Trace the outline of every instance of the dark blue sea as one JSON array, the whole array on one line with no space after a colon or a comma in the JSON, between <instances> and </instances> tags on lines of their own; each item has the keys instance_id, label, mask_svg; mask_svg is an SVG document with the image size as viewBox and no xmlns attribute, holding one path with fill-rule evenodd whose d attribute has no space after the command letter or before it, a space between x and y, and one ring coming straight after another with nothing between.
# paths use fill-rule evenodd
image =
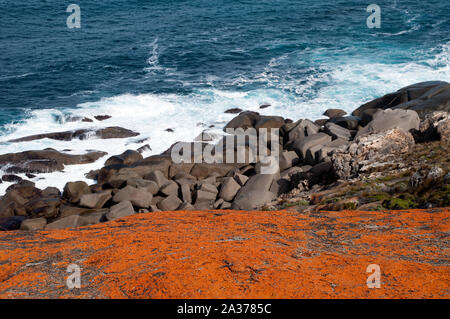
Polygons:
<instances>
[{"instance_id":1,"label":"dark blue sea","mask_svg":"<svg viewBox=\"0 0 450 319\"><path fill-rule=\"evenodd\" d=\"M351 111L362 103L415 82L430 80L450 81L450 1L434 0L417 1L343 0L314 1L260 0L256 1L158 0L151 1L133 0L78 1L44 0L10 1L0 0L0 143L1 153L50 147L74 153L95 149L107 151L110 155L141 146L144 137L152 149L148 154L162 151L175 141L192 139L212 124L218 129L234 116L222 112L233 107L297 119L302 118L318 119L326 108L340 108ZM136 139L75 141L69 142L42 140L24 143L5 143L8 139L34 134L79 128L119 126L138 131L141 135ZM67 167L65 171L35 181L39 184L63 185L67 179L84 179L83 173L103 165L105 158L94 165ZM80 6L81 28L68 29L66 9L72 2ZM368 28L366 7L375 2L381 9L381 28ZM109 120L89 123L67 120L72 116L90 117L106 114L112 116ZM259 104L270 103L270 108L259 110ZM167 128L175 129L173 133L167 132Z\"/></svg>"}]
</instances>

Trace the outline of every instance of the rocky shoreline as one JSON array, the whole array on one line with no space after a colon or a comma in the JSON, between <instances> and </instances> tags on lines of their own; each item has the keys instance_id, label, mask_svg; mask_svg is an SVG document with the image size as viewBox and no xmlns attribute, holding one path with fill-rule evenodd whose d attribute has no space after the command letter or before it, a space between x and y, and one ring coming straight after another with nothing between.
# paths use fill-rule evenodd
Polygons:
<instances>
[{"instance_id":1,"label":"rocky shoreline","mask_svg":"<svg viewBox=\"0 0 450 319\"><path fill-rule=\"evenodd\" d=\"M8 173L2 180L15 182L0 200L0 230L46 230L86 226L135 214L160 211L229 209L238 210L268 210L285 209L301 211L339 210L348 209L369 210L450 207L449 143L450 139L450 83L436 81L414 84L364 104L348 115L343 110L329 109L324 114L328 118L314 121L303 119L296 121L278 116L264 116L259 113L234 109L227 113L239 114L223 128L243 129L256 128L279 129L279 140L266 140L268 150L273 142L278 144L279 171L273 174L261 174L263 163L248 161L244 163L174 163L171 157L172 147L161 154L144 158L138 150L130 150L109 158L102 169L88 174L97 181L91 185L80 181L67 183L62 193L56 188L37 189L31 181L24 180L13 173L30 174L62 170L65 165L89 163L106 154L94 151L83 155L69 155L50 149L0 155L0 167ZM64 140L81 139L94 135L98 138L116 138L122 136L138 136L139 132L117 127L94 131L60 132L34 135L11 141L16 143L45 138ZM206 131L190 146L209 147L215 137ZM224 143L224 137L217 143Z\"/></svg>"}]
</instances>

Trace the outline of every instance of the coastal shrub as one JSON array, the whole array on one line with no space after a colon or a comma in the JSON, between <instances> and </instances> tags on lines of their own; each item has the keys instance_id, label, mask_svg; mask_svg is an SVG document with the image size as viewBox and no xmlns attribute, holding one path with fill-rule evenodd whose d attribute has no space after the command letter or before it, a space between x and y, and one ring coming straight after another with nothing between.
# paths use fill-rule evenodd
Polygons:
<instances>
[{"instance_id":1,"label":"coastal shrub","mask_svg":"<svg viewBox=\"0 0 450 319\"><path fill-rule=\"evenodd\" d=\"M376 194L372 194L366 197L372 201L383 201L388 199L391 197L386 193L378 193Z\"/></svg>"},{"instance_id":2,"label":"coastal shrub","mask_svg":"<svg viewBox=\"0 0 450 319\"><path fill-rule=\"evenodd\" d=\"M309 202L305 200L298 200L300 201L290 202L284 203L283 207L286 208L297 206L308 206L309 204Z\"/></svg>"},{"instance_id":3,"label":"coastal shrub","mask_svg":"<svg viewBox=\"0 0 450 319\"><path fill-rule=\"evenodd\" d=\"M418 203L410 198L403 199L401 198L390 198L392 199L384 200L382 204L385 208L394 210L397 209L410 209L419 207Z\"/></svg>"},{"instance_id":4,"label":"coastal shrub","mask_svg":"<svg viewBox=\"0 0 450 319\"><path fill-rule=\"evenodd\" d=\"M450 206L450 185L444 185L439 189L431 193L429 198L428 201L433 204L440 207L446 207Z\"/></svg>"}]
</instances>

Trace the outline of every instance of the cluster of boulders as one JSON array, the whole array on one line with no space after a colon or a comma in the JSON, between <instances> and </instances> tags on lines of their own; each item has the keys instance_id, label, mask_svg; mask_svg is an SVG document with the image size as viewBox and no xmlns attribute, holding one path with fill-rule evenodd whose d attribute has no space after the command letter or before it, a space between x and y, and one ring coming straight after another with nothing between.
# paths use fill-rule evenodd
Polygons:
<instances>
[{"instance_id":1,"label":"cluster of boulders","mask_svg":"<svg viewBox=\"0 0 450 319\"><path fill-rule=\"evenodd\" d=\"M264 165L263 158L256 157L256 162L250 161L251 149L247 149L245 162L227 163L207 163L203 162L175 163L170 156L173 146L161 154L143 158L139 152L131 150L109 158L101 170L90 173L98 182L90 186L83 182L73 182L67 183L62 194L55 188L40 190L29 183L20 182L12 186L0 202L0 226L4 229L15 229L20 228L25 230L52 229L83 226L111 220L137 213L180 210L234 209L247 210L261 208L281 195L297 188L308 190L315 185L328 183L357 176L359 172L382 161L384 156L409 152L417 141L436 139L448 139L450 124L448 95L450 91L449 84L441 82L428 82L408 87L362 106L348 116L344 110L330 109L323 114L328 118L315 121L304 119L296 121L277 116L263 116L256 112L242 111L223 128L279 129L280 134L277 140L266 139L265 144L269 157L278 159L279 169L269 174L263 172ZM187 144L205 149L214 145L210 137ZM277 143L278 154L270 154L272 143ZM423 107L416 100L425 101L427 108ZM217 144L222 145L227 137L223 137ZM89 154L88 159L102 154Z\"/></svg>"}]
</instances>

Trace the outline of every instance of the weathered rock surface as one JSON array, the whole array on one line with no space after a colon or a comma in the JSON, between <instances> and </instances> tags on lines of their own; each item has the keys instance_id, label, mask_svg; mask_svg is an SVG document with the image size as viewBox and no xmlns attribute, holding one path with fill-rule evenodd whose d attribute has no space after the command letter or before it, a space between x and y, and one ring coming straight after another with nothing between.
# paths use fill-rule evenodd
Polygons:
<instances>
[{"instance_id":1,"label":"weathered rock surface","mask_svg":"<svg viewBox=\"0 0 450 319\"><path fill-rule=\"evenodd\" d=\"M306 136L310 136L318 133L320 128L318 125L313 122L309 120L303 120L303 119L294 123L288 124L284 127L287 132L289 141L293 141L292 142L300 140L306 137Z\"/></svg>"},{"instance_id":2,"label":"weathered rock surface","mask_svg":"<svg viewBox=\"0 0 450 319\"><path fill-rule=\"evenodd\" d=\"M393 129L382 133L363 136L356 138L354 142L348 145L348 147L335 150L331 152L331 157L332 169L337 177L341 179L345 179L356 176L359 170L365 164L377 164L377 161L383 163L384 157L397 154L401 154L411 152L415 143L414 139L411 133L397 129Z\"/></svg>"},{"instance_id":3,"label":"weathered rock surface","mask_svg":"<svg viewBox=\"0 0 450 319\"><path fill-rule=\"evenodd\" d=\"M369 123L363 128L358 131L356 137L372 134L378 133L386 131L393 129L398 129L403 131L408 132L413 129L418 130L420 125L420 119L417 112L409 110L397 109L388 109L384 110L380 110L373 115L373 120Z\"/></svg>"},{"instance_id":4,"label":"weathered rock surface","mask_svg":"<svg viewBox=\"0 0 450 319\"><path fill-rule=\"evenodd\" d=\"M94 137L102 139L123 138L138 136L140 134L124 128L118 127L106 127L108 128L97 129L99 130L82 129L73 131L69 131L49 133L39 134L20 138L8 141L11 142L24 142L38 140L46 138L63 141L70 141L76 139L85 140L83 139Z\"/></svg>"},{"instance_id":5,"label":"weathered rock surface","mask_svg":"<svg viewBox=\"0 0 450 319\"><path fill-rule=\"evenodd\" d=\"M194 165L190 173L193 176L197 178L206 178L209 176L215 175L220 176L224 176L229 172L236 166L232 164L216 164L200 163Z\"/></svg>"},{"instance_id":6,"label":"weathered rock surface","mask_svg":"<svg viewBox=\"0 0 450 319\"><path fill-rule=\"evenodd\" d=\"M137 188L141 188L150 193L154 195L159 192L159 187L157 183L153 181L140 178L131 178L126 180L126 182L127 186L131 186Z\"/></svg>"},{"instance_id":7,"label":"weathered rock surface","mask_svg":"<svg viewBox=\"0 0 450 319\"><path fill-rule=\"evenodd\" d=\"M103 152L92 152L81 155L72 155L61 153L52 149L47 149L40 151L29 151L0 155L0 167L8 165L7 172L16 173L48 173L56 171L62 171L65 165L86 164L95 162L99 158L107 154Z\"/></svg>"},{"instance_id":8,"label":"weathered rock surface","mask_svg":"<svg viewBox=\"0 0 450 319\"><path fill-rule=\"evenodd\" d=\"M245 210L250 210L263 205L271 201L276 197L274 193L270 192L270 189L274 180L276 180L278 176L276 174L272 175L268 174L259 174L251 177L244 186L240 189L235 198L232 204L232 209Z\"/></svg>"},{"instance_id":9,"label":"weathered rock surface","mask_svg":"<svg viewBox=\"0 0 450 319\"><path fill-rule=\"evenodd\" d=\"M186 184L184 184L180 186L181 198L185 203L187 203L191 204L192 202L192 194L191 190L190 185Z\"/></svg>"},{"instance_id":10,"label":"weathered rock surface","mask_svg":"<svg viewBox=\"0 0 450 319\"><path fill-rule=\"evenodd\" d=\"M161 193L167 196L173 195L177 195L179 187L177 183L171 180L167 184L163 186L160 190Z\"/></svg>"},{"instance_id":11,"label":"weathered rock surface","mask_svg":"<svg viewBox=\"0 0 450 319\"><path fill-rule=\"evenodd\" d=\"M80 216L78 215L70 215L72 216L65 217L57 220L51 223L46 225L45 228L47 230L63 229L68 228L74 228L78 227L79 223L79 220Z\"/></svg>"},{"instance_id":12,"label":"weathered rock surface","mask_svg":"<svg viewBox=\"0 0 450 319\"><path fill-rule=\"evenodd\" d=\"M91 190L87 184L87 183L80 181L78 182L69 182L65 185L63 193L63 198L65 198L69 202L75 204L79 203L81 196L87 194L92 194Z\"/></svg>"},{"instance_id":13,"label":"weathered rock surface","mask_svg":"<svg viewBox=\"0 0 450 319\"><path fill-rule=\"evenodd\" d=\"M331 118L342 117L346 115L348 113L343 110L339 109L328 109L322 114L325 116L329 117L331 120Z\"/></svg>"},{"instance_id":14,"label":"weathered rock surface","mask_svg":"<svg viewBox=\"0 0 450 319\"><path fill-rule=\"evenodd\" d=\"M428 112L439 111L450 111L450 84L442 81L428 81L414 84L400 89L396 92L390 93L367 103L361 106L352 113L353 115L360 116L365 109L380 109L395 108L415 110L420 114L424 114Z\"/></svg>"},{"instance_id":15,"label":"weathered rock surface","mask_svg":"<svg viewBox=\"0 0 450 319\"><path fill-rule=\"evenodd\" d=\"M230 121L230 122L225 125L224 130L225 132L227 128L235 129L239 128L246 129L252 127L254 127L259 120L260 120L260 114L256 112L246 111L241 113Z\"/></svg>"},{"instance_id":16,"label":"weathered rock surface","mask_svg":"<svg viewBox=\"0 0 450 319\"><path fill-rule=\"evenodd\" d=\"M259 130L260 129L264 128L268 129L275 128L281 128L285 123L284 118L279 116L261 116L260 118L255 125L255 129Z\"/></svg>"},{"instance_id":17,"label":"weathered rock surface","mask_svg":"<svg viewBox=\"0 0 450 319\"><path fill-rule=\"evenodd\" d=\"M85 194L80 197L80 201L79 205L83 207L94 209L102 208L106 203L106 202L112 198L110 189L109 190L99 193L89 194Z\"/></svg>"},{"instance_id":18,"label":"weathered rock surface","mask_svg":"<svg viewBox=\"0 0 450 319\"><path fill-rule=\"evenodd\" d=\"M108 210L98 210L98 211L82 214L78 216L80 216L77 227L81 227L91 225L97 224L105 220L106 220L106 214L110 211Z\"/></svg>"},{"instance_id":19,"label":"weathered rock surface","mask_svg":"<svg viewBox=\"0 0 450 319\"><path fill-rule=\"evenodd\" d=\"M135 188L131 186L126 186L126 187L117 192L113 197L113 202L119 203L124 201L128 201L132 203L132 205L143 208L149 208L151 204L152 198L152 194L142 189Z\"/></svg>"},{"instance_id":20,"label":"weathered rock surface","mask_svg":"<svg viewBox=\"0 0 450 319\"><path fill-rule=\"evenodd\" d=\"M237 114L242 112L243 110L239 108L233 108L229 109L228 108L225 112L224 110L224 113L231 114Z\"/></svg>"},{"instance_id":21,"label":"weathered rock surface","mask_svg":"<svg viewBox=\"0 0 450 319\"><path fill-rule=\"evenodd\" d=\"M71 231L57 230L52 232L52 239L47 232L0 232L0 298L248 298L447 298L448 292L447 275L449 264L444 252L447 248L442 239L442 232L448 231L448 209L432 209L391 212L367 212L349 211L303 214L296 212L239 212L219 211L212 213L191 211L181 212L163 212L131 216L119 221ZM84 275L81 290L70 290L62 284L67 276L68 262L54 263L55 256L62 260L79 260ZM368 289L366 283L369 274L365 270L375 261L381 268L381 289ZM188 259L196 262L179 262Z\"/></svg>"},{"instance_id":22,"label":"weathered rock surface","mask_svg":"<svg viewBox=\"0 0 450 319\"><path fill-rule=\"evenodd\" d=\"M38 197L40 198L33 199L26 203L25 207L28 215L34 218L43 217L48 218L52 218L56 217L59 213L59 209L62 204L61 198L49 197Z\"/></svg>"},{"instance_id":23,"label":"weathered rock surface","mask_svg":"<svg viewBox=\"0 0 450 319\"><path fill-rule=\"evenodd\" d=\"M105 162L105 166L116 165L130 165L142 160L143 160L143 158L141 154L137 151L132 150L128 150L123 153L119 155L116 155L111 157Z\"/></svg>"},{"instance_id":24,"label":"weathered rock surface","mask_svg":"<svg viewBox=\"0 0 450 319\"><path fill-rule=\"evenodd\" d=\"M229 201L228 202L232 201L241 187L236 180L232 177L229 177L225 178L220 191L219 196L221 198L225 201Z\"/></svg>"},{"instance_id":25,"label":"weathered rock surface","mask_svg":"<svg viewBox=\"0 0 450 319\"><path fill-rule=\"evenodd\" d=\"M441 140L446 142L450 141L450 112L431 112L426 114L420 124L419 129L412 132L417 143L418 142L427 142L437 140Z\"/></svg>"},{"instance_id":26,"label":"weathered rock surface","mask_svg":"<svg viewBox=\"0 0 450 319\"><path fill-rule=\"evenodd\" d=\"M358 129L358 128L361 123L361 118L357 116L347 116L343 117L337 117L330 119L330 122L333 123L350 130L354 130Z\"/></svg>"},{"instance_id":27,"label":"weathered rock surface","mask_svg":"<svg viewBox=\"0 0 450 319\"><path fill-rule=\"evenodd\" d=\"M103 121L108 119L112 117L109 115L97 115L93 117L95 118L95 119L99 121Z\"/></svg>"},{"instance_id":28,"label":"weathered rock surface","mask_svg":"<svg viewBox=\"0 0 450 319\"><path fill-rule=\"evenodd\" d=\"M109 212L105 215L106 219L109 221L121 218L132 215L135 213L134 209L130 201L124 200L118 204L111 207Z\"/></svg>"},{"instance_id":29,"label":"weathered rock surface","mask_svg":"<svg viewBox=\"0 0 450 319\"><path fill-rule=\"evenodd\" d=\"M129 166L125 165L114 165L103 167L100 171L98 175L98 184L109 183L113 179L117 179L117 176L121 176L122 182L126 182L127 179L131 177L138 177L142 178L147 179L146 176L157 170L163 173L166 178L168 174L169 167L172 163L170 155L154 155L137 162L136 162Z\"/></svg>"},{"instance_id":30,"label":"weathered rock surface","mask_svg":"<svg viewBox=\"0 0 450 319\"><path fill-rule=\"evenodd\" d=\"M280 171L283 171L296 165L300 162L300 160L296 152L294 151L285 151L281 153L279 160Z\"/></svg>"},{"instance_id":31,"label":"weathered rock surface","mask_svg":"<svg viewBox=\"0 0 450 319\"><path fill-rule=\"evenodd\" d=\"M331 122L324 124L325 129L324 132L331 136L332 136L333 139L337 139L339 138L347 140L351 140L351 134L350 130Z\"/></svg>"},{"instance_id":32,"label":"weathered rock surface","mask_svg":"<svg viewBox=\"0 0 450 319\"><path fill-rule=\"evenodd\" d=\"M32 186L27 186L25 187L18 187L12 190L7 192L5 196L2 197L0 201L0 217L25 216L27 215L27 213L25 205L30 201L34 199L38 199L42 197L42 191Z\"/></svg>"},{"instance_id":33,"label":"weathered rock surface","mask_svg":"<svg viewBox=\"0 0 450 319\"><path fill-rule=\"evenodd\" d=\"M11 216L7 217L0 217L0 231L10 231L19 229L22 222L25 218L24 216Z\"/></svg>"},{"instance_id":34,"label":"weathered rock surface","mask_svg":"<svg viewBox=\"0 0 450 319\"><path fill-rule=\"evenodd\" d=\"M42 230L44 229L47 223L47 222L46 218L40 217L42 218L29 219L23 220L20 226L20 229L25 230L31 231Z\"/></svg>"},{"instance_id":35,"label":"weathered rock surface","mask_svg":"<svg viewBox=\"0 0 450 319\"><path fill-rule=\"evenodd\" d=\"M158 203L157 207L163 211L167 211L176 210L182 203L182 201L175 195L171 195L169 196Z\"/></svg>"},{"instance_id":36,"label":"weathered rock surface","mask_svg":"<svg viewBox=\"0 0 450 319\"><path fill-rule=\"evenodd\" d=\"M307 150L312 147L318 145L322 145L332 141L332 137L324 133L317 133L298 140L293 144L293 148L302 159L305 159Z\"/></svg>"}]
</instances>

